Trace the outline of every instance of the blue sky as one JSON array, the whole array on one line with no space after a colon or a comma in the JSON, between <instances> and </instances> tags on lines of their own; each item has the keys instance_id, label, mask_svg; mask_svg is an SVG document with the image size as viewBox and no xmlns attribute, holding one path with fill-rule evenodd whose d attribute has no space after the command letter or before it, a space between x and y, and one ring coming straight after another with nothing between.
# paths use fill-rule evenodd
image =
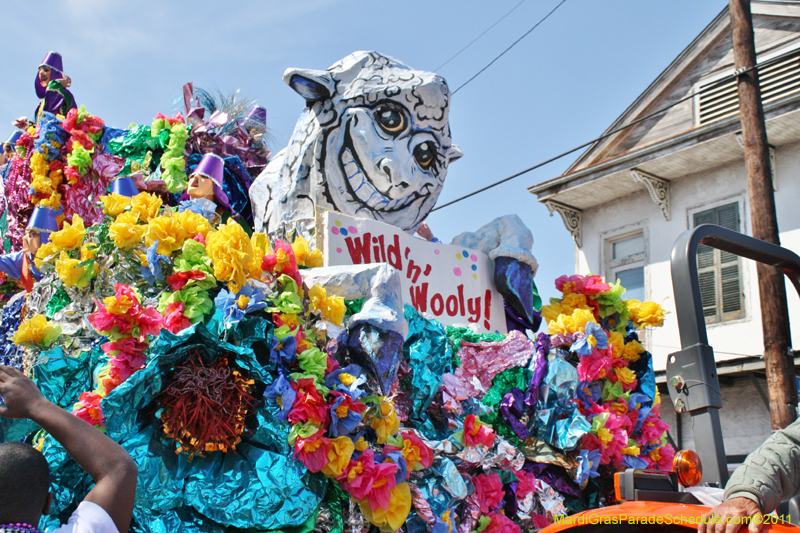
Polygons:
<instances>
[{"instance_id":1,"label":"blue sky","mask_svg":"<svg viewBox=\"0 0 800 533\"><path fill-rule=\"evenodd\" d=\"M452 90L461 85L547 14L561 0L526 0L514 12L441 70L434 70L514 7L521 0L404 0L395 2L352 0L237 1L228 3L64 0L59 2L16 2L4 5L0 44L4 52L0 90L0 138L9 136L13 117L32 114L37 101L32 87L36 68L49 49L61 52L77 102L112 126L125 127L131 123L149 123L157 112L173 114L173 102L186 82L228 93L237 89L267 108L274 153L286 145L303 105L302 99L280 80L287 67L323 69L356 50L377 50L420 70L432 70L445 77ZM453 139L465 156L450 167L440 204L532 166L599 136L727 4L727 0L567 0L550 18L452 98L450 117ZM541 266L535 281L545 299L555 295L554 278L574 271L574 246L558 215L551 217L526 187L560 175L580 153L576 153L475 197L430 214L428 221L435 234L446 242L461 231L472 231L498 216L516 212L534 233L534 253Z\"/></svg>"}]
</instances>

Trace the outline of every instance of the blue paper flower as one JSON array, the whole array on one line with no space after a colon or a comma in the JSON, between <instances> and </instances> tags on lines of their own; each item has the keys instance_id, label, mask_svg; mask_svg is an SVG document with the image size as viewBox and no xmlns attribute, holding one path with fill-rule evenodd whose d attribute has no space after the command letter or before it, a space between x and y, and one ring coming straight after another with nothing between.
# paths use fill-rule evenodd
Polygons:
<instances>
[{"instance_id":1,"label":"blue paper flower","mask_svg":"<svg viewBox=\"0 0 800 533\"><path fill-rule=\"evenodd\" d=\"M325 381L326 387L349 395L352 399L357 399L366 393L358 388L362 384L366 383L367 379L363 370L358 364L351 364L346 367L335 370L326 376ZM344 383L350 379L343 380L342 375L344 374L351 376L355 379L348 384Z\"/></svg>"},{"instance_id":2,"label":"blue paper flower","mask_svg":"<svg viewBox=\"0 0 800 533\"><path fill-rule=\"evenodd\" d=\"M278 366L279 373L284 376L288 371L288 366L296 360L296 341L295 337L290 335L282 339L273 336L271 341L270 356L270 360Z\"/></svg>"},{"instance_id":3,"label":"blue paper flower","mask_svg":"<svg viewBox=\"0 0 800 533\"><path fill-rule=\"evenodd\" d=\"M159 241L156 240L147 250L146 255L148 266L143 266L141 270L142 274L150 285L154 285L157 280L162 282L165 278L161 264L162 263L169 264L169 258L156 252Z\"/></svg>"},{"instance_id":4,"label":"blue paper flower","mask_svg":"<svg viewBox=\"0 0 800 533\"><path fill-rule=\"evenodd\" d=\"M597 469L600 464L602 454L597 450L588 451L586 450L581 450L577 458L578 462L576 477L576 482L581 486L587 479L599 476Z\"/></svg>"},{"instance_id":5,"label":"blue paper flower","mask_svg":"<svg viewBox=\"0 0 800 533\"><path fill-rule=\"evenodd\" d=\"M631 455L623 455L623 459L621 462L622 465L629 468L640 469L648 469L648 462L640 457Z\"/></svg>"},{"instance_id":6,"label":"blue paper flower","mask_svg":"<svg viewBox=\"0 0 800 533\"><path fill-rule=\"evenodd\" d=\"M587 356L592 354L595 348L600 349L606 349L608 346L608 336L601 326L593 322L588 322L585 331L585 336L572 344L569 350L578 354Z\"/></svg>"},{"instance_id":7,"label":"blue paper flower","mask_svg":"<svg viewBox=\"0 0 800 533\"><path fill-rule=\"evenodd\" d=\"M296 397L296 391L292 388L290 382L282 375L280 375L265 389L264 396L267 401L278 403L280 407L280 413L276 418L282 422L286 422L290 411Z\"/></svg>"},{"instance_id":8,"label":"blue paper flower","mask_svg":"<svg viewBox=\"0 0 800 533\"><path fill-rule=\"evenodd\" d=\"M254 285L247 284L235 295L224 289L218 294L214 301L216 307L222 314L223 320L223 324L226 329L238 323L243 319L245 315L267 307L267 303L265 300L265 289Z\"/></svg>"},{"instance_id":9,"label":"blue paper flower","mask_svg":"<svg viewBox=\"0 0 800 533\"><path fill-rule=\"evenodd\" d=\"M376 455L375 463L390 461L397 465L398 469L395 473L395 479L396 483L402 483L406 478L408 473L406 460L399 449L388 453L384 459L380 454Z\"/></svg>"},{"instance_id":10,"label":"blue paper flower","mask_svg":"<svg viewBox=\"0 0 800 533\"><path fill-rule=\"evenodd\" d=\"M341 436L350 434L360 423L362 419L362 414L349 408L346 417L339 417L337 410L348 397L343 394L333 402L330 408L331 417L330 432L331 436L335 438Z\"/></svg>"},{"instance_id":11,"label":"blue paper flower","mask_svg":"<svg viewBox=\"0 0 800 533\"><path fill-rule=\"evenodd\" d=\"M202 216L207 219L210 223L214 222L217 215L216 210L217 206L214 202L205 198L199 198L195 199L190 199L182 201L178 207L179 213L188 210Z\"/></svg>"}]
</instances>

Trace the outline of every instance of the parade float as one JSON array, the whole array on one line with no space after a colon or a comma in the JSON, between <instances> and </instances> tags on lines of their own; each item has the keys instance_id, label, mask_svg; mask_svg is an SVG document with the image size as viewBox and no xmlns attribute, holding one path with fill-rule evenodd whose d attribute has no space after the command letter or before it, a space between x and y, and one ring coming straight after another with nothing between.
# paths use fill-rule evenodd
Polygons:
<instances>
[{"instance_id":1,"label":"parade float","mask_svg":"<svg viewBox=\"0 0 800 533\"><path fill-rule=\"evenodd\" d=\"M357 52L324 71L288 69L283 79L307 102L288 147L270 159L264 143L265 112L216 107L205 92L185 86L182 114L156 115L151 124L113 130L82 107L61 116L45 113L17 139L6 196L10 252L23 249L25 227L37 230L41 243L28 266L40 279L6 301L0 325L2 363L22 368L37 382L47 398L105 432L129 452L140 469L132 532L310 531L511 532L541 528L561 517L612 502L611 474L627 467L670 469L673 451L667 440L651 358L637 338L643 327L660 327L664 314L657 304L624 299L625 288L593 276L564 276L554 281L562 296L542 306L536 294L532 235L515 216L504 217L442 245L411 236L436 203L449 165L461 155L449 136L449 91L443 79L373 52ZM26 440L41 449L51 466L54 502L42 528L64 522L91 487L91 481L55 440L27 421L2 421L2 440Z\"/></svg>"}]
</instances>

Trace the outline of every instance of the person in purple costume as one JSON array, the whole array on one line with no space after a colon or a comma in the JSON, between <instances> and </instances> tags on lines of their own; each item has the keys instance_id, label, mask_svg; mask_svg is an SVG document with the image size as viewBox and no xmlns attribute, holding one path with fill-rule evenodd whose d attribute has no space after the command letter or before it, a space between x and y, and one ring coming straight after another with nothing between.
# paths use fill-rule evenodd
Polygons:
<instances>
[{"instance_id":1,"label":"person in purple costume","mask_svg":"<svg viewBox=\"0 0 800 533\"><path fill-rule=\"evenodd\" d=\"M68 89L71 84L71 79L63 73L63 63L61 55L52 51L47 54L39 67L35 81L35 88L37 96L41 101L35 112L35 119L37 123L43 112L48 112L58 115L66 115L69 110L77 107L73 95Z\"/></svg>"}]
</instances>

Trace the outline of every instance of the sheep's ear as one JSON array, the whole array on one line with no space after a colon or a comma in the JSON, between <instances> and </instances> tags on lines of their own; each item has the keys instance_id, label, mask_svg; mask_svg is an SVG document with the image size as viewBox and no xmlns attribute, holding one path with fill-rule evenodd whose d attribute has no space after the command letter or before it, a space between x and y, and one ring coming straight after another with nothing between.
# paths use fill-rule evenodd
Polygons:
<instances>
[{"instance_id":1,"label":"sheep's ear","mask_svg":"<svg viewBox=\"0 0 800 533\"><path fill-rule=\"evenodd\" d=\"M448 163L451 163L459 159L463 156L463 153L457 145L453 144L450 148L447 153Z\"/></svg>"},{"instance_id":2,"label":"sheep's ear","mask_svg":"<svg viewBox=\"0 0 800 533\"><path fill-rule=\"evenodd\" d=\"M330 98L335 91L335 83L328 71L289 68L284 72L283 79L289 86L310 103Z\"/></svg>"}]
</instances>

